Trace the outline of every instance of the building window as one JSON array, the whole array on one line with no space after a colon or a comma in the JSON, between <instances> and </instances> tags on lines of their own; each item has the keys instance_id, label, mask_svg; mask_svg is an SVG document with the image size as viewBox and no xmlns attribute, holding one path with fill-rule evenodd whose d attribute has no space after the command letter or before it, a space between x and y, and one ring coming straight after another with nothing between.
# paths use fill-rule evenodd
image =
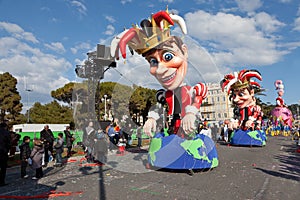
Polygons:
<instances>
[{"instance_id":1,"label":"building window","mask_svg":"<svg viewBox=\"0 0 300 200\"><path fill-rule=\"evenodd\" d=\"M226 112L225 114L224 112L224 117L227 118L228 117Z\"/></svg>"}]
</instances>

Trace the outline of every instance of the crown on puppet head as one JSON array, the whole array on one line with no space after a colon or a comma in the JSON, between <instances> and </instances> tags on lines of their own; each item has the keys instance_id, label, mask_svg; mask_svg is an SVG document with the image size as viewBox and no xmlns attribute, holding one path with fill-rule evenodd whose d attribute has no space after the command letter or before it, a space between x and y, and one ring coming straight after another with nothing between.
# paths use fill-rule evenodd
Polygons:
<instances>
[{"instance_id":1,"label":"crown on puppet head","mask_svg":"<svg viewBox=\"0 0 300 200\"><path fill-rule=\"evenodd\" d=\"M137 25L133 25L133 27L124 31L114 38L111 43L111 56L119 60L119 49L123 58L126 58L126 46L127 44L132 54L133 54L133 50L139 54L142 54L154 48L160 44L168 40L171 36L170 31L170 27L177 23L180 27L183 33L186 34L187 32L186 26L184 20L180 16L173 14L168 13L168 8L164 11L160 11L156 13L151 15L151 19L143 19L140 24L141 28Z\"/></svg>"},{"instance_id":2,"label":"crown on puppet head","mask_svg":"<svg viewBox=\"0 0 300 200\"><path fill-rule=\"evenodd\" d=\"M233 74L229 74L225 75L223 80L220 82L221 88L222 86L222 91L224 91L224 88L227 87L227 91L228 95L232 90L238 90L246 88L250 86L252 86L256 88L260 88L260 84L250 79L252 78L256 78L261 81L262 79L261 74L256 70L245 70L245 69L238 72L234 72Z\"/></svg>"}]
</instances>

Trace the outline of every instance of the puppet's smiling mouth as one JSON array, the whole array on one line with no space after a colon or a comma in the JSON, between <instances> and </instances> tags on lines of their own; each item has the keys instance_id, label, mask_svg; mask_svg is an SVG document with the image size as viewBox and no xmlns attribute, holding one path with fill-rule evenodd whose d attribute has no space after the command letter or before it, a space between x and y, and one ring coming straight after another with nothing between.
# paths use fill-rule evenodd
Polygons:
<instances>
[{"instance_id":1,"label":"puppet's smiling mouth","mask_svg":"<svg viewBox=\"0 0 300 200\"><path fill-rule=\"evenodd\" d=\"M162 82L166 83L169 82L174 79L177 73L177 71L174 72L174 73L167 77L163 78L162 77Z\"/></svg>"}]
</instances>

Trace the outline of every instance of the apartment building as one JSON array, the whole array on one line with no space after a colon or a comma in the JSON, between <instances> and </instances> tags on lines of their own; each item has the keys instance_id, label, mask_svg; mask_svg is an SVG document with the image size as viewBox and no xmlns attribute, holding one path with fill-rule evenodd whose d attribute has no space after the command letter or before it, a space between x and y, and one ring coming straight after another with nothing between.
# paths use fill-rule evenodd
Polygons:
<instances>
[{"instance_id":1,"label":"apartment building","mask_svg":"<svg viewBox=\"0 0 300 200\"><path fill-rule=\"evenodd\" d=\"M207 119L213 123L217 123L226 119L234 118L233 117L233 109L231 105L232 105L228 98L227 92L222 92L222 90L220 84L216 83L209 83L207 84L208 88L208 94L207 98L203 101L200 110L203 119Z\"/></svg>"}]
</instances>

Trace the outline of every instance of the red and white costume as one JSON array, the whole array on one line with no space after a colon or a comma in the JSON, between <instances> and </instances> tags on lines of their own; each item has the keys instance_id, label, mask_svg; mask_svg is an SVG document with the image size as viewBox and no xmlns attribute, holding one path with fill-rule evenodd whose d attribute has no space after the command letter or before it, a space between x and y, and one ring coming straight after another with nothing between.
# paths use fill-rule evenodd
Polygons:
<instances>
[{"instance_id":1,"label":"red and white costume","mask_svg":"<svg viewBox=\"0 0 300 200\"><path fill-rule=\"evenodd\" d=\"M236 105L239 111L239 116L240 128L244 130L251 128L253 129L260 129L263 114L261 110L260 106L256 105L256 103L254 95L256 90L260 90L260 85L256 82L250 79L253 78L257 78L258 80L262 80L260 73L256 70L242 70L238 73L231 74L225 75L224 79L221 82L221 86L223 90L226 86L228 94L230 94L233 104Z\"/></svg>"},{"instance_id":2,"label":"red and white costume","mask_svg":"<svg viewBox=\"0 0 300 200\"><path fill-rule=\"evenodd\" d=\"M170 126L172 126L175 134L176 134L181 124L181 119L189 112L195 114L200 110L200 106L204 98L205 99L207 95L207 87L206 85L202 83L198 83L197 85L193 87L189 86L183 86L178 88L173 91L169 90L165 92L165 98L168 105L168 116L171 117L171 122Z\"/></svg>"}]
</instances>

